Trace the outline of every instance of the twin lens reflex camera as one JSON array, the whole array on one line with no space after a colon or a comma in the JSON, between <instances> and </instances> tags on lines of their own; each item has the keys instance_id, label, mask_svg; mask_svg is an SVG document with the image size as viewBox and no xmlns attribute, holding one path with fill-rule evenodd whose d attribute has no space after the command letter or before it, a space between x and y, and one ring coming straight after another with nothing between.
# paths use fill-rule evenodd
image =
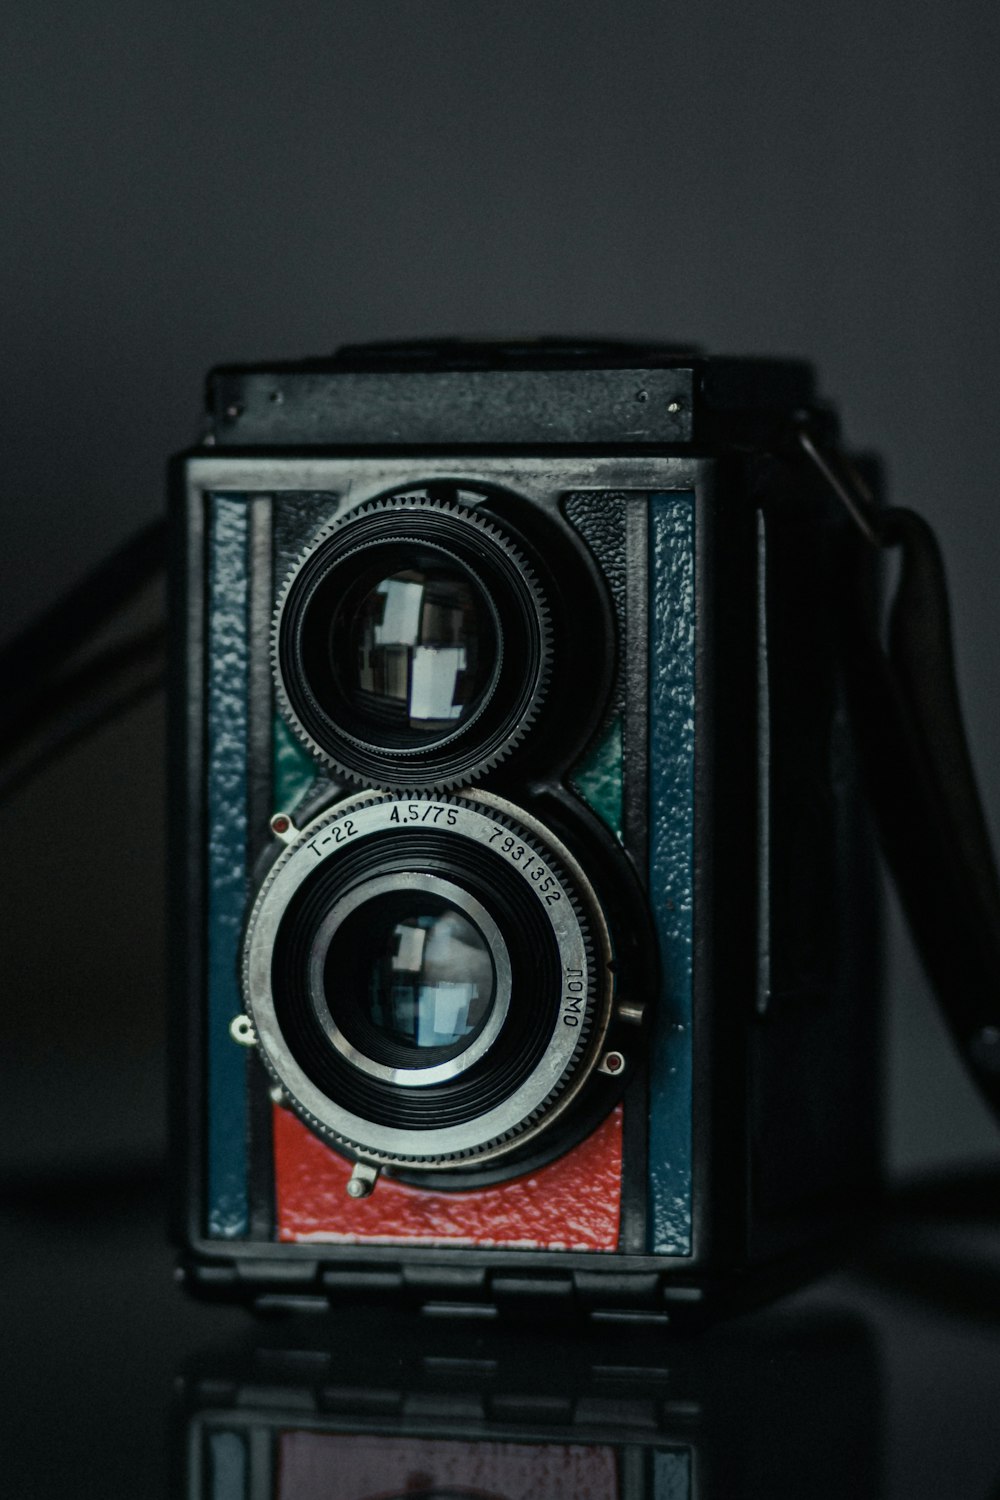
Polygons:
<instances>
[{"instance_id":1,"label":"twin lens reflex camera","mask_svg":"<svg viewBox=\"0 0 1000 1500\"><path fill-rule=\"evenodd\" d=\"M352 347L322 361L215 369L208 380L206 436L174 464L174 704L175 1230L192 1290L272 1308L368 1300L475 1314L569 1311L594 1318L680 1319L754 1295L797 1266L870 1199L877 1175L877 914L870 833L859 788L838 621L851 521L789 434L801 423L834 442L837 426L804 365L638 345L440 344Z\"/></svg>"}]
</instances>

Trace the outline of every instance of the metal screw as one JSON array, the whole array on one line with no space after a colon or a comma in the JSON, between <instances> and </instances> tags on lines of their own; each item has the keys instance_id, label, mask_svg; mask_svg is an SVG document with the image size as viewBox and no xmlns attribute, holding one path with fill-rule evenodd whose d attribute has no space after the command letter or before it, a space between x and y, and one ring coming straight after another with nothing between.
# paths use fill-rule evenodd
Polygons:
<instances>
[{"instance_id":1,"label":"metal screw","mask_svg":"<svg viewBox=\"0 0 1000 1500\"><path fill-rule=\"evenodd\" d=\"M676 400L669 402L666 410L670 413L677 413L681 411L682 407L681 403Z\"/></svg>"}]
</instances>

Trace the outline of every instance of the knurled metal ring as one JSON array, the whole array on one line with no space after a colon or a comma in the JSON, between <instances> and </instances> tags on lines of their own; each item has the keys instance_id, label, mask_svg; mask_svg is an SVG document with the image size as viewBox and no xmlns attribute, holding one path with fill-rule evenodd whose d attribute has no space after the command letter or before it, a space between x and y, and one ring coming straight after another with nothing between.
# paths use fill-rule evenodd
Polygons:
<instances>
[{"instance_id":1,"label":"knurled metal ring","mask_svg":"<svg viewBox=\"0 0 1000 1500\"><path fill-rule=\"evenodd\" d=\"M298 556L281 589L272 627L271 662L279 711L308 751L342 780L395 791L452 790L475 782L509 757L531 731L546 698L552 673L552 631L549 607L528 555L486 512L443 496L453 491L467 501L473 496L467 487L434 485L433 489L413 488L371 501L321 529ZM308 610L319 588L332 573L381 545L427 547L456 563L479 590L494 619L498 649L492 679L473 712L457 727L422 745L381 744L374 735L364 738L321 702L304 668L302 641Z\"/></svg>"}]
</instances>

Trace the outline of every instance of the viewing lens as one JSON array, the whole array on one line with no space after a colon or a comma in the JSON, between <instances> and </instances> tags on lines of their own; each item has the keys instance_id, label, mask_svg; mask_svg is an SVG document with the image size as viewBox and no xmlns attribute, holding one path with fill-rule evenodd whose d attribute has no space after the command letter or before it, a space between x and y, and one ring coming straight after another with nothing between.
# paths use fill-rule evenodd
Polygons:
<instances>
[{"instance_id":1,"label":"viewing lens","mask_svg":"<svg viewBox=\"0 0 1000 1500\"><path fill-rule=\"evenodd\" d=\"M279 709L315 752L345 778L396 790L441 789L473 779L508 757L532 729L547 694L552 673L552 637L548 607L530 551L491 517L434 492L375 503L333 524L300 559L279 604L275 665Z\"/></svg>"},{"instance_id":2,"label":"viewing lens","mask_svg":"<svg viewBox=\"0 0 1000 1500\"><path fill-rule=\"evenodd\" d=\"M394 1067L421 1067L460 1055L480 1033L493 1008L497 982L489 945L476 924L444 898L428 892L394 891L377 895L352 911L333 933L324 967L324 992L332 1019L350 1043L371 1060Z\"/></svg>"},{"instance_id":3,"label":"viewing lens","mask_svg":"<svg viewBox=\"0 0 1000 1500\"><path fill-rule=\"evenodd\" d=\"M337 693L358 724L384 741L386 733L400 735L407 744L425 743L456 731L479 707L492 682L498 642L488 606L476 581L456 562L421 553L389 559L383 554L343 593L333 613L329 635L329 665Z\"/></svg>"}]
</instances>

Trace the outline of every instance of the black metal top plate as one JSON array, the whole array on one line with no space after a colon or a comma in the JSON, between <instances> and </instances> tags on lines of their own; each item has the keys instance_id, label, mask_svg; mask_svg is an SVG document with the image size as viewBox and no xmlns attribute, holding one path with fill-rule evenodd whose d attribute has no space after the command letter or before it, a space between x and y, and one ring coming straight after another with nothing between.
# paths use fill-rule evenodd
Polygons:
<instances>
[{"instance_id":1,"label":"black metal top plate","mask_svg":"<svg viewBox=\"0 0 1000 1500\"><path fill-rule=\"evenodd\" d=\"M330 446L473 444L506 445L680 443L691 440L694 373L690 366L669 368L500 369L389 371L322 371L286 368L218 370L209 378L209 408L217 445Z\"/></svg>"}]
</instances>

